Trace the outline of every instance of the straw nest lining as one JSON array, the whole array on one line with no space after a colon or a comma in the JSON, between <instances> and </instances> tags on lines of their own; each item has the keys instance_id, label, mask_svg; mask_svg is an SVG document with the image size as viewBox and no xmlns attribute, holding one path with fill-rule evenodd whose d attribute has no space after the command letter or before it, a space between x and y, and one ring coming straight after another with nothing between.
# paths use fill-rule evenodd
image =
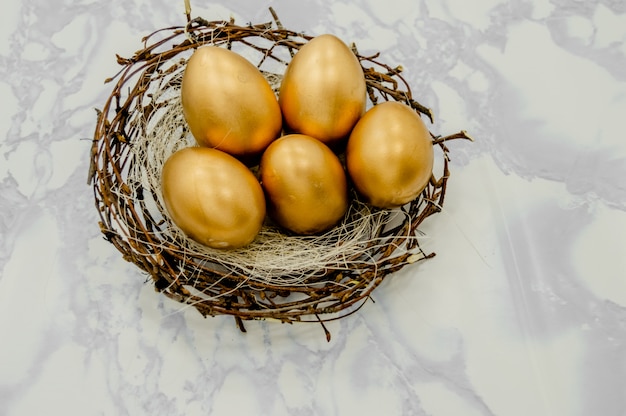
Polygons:
<instances>
[{"instance_id":1,"label":"straw nest lining","mask_svg":"<svg viewBox=\"0 0 626 416\"><path fill-rule=\"evenodd\" d=\"M342 223L325 234L314 236L293 236L267 223L254 243L243 249L224 251L207 248L189 239L170 221L160 193L160 174L163 163L176 149L196 145L185 124L180 103L180 84L186 61L196 47L211 44L232 49L256 64L276 89L280 83L281 75L294 53L312 37L284 29L276 17L276 24L238 26L232 21L206 21L198 17L185 26L161 29L143 39L144 48L128 59L117 56L122 70L107 82L116 81L111 94L98 114L89 179L92 184L102 233L125 257L150 275L157 290L180 302L194 307L204 316L233 315L240 329L245 331L242 320L274 318L286 322L323 322L350 314L360 307L385 277L408 264L433 256L420 249L418 227L424 219L441 209L449 176L446 140L454 138L470 138L463 132L445 137L433 136L433 143L441 151L441 176L432 179L420 197L398 210L376 210L359 201L353 192L351 206ZM366 79L370 107L381 100L400 100L433 120L430 111L413 99L410 88L400 74L400 70L378 61L378 55L362 56L353 48L362 65Z\"/></svg>"}]
</instances>

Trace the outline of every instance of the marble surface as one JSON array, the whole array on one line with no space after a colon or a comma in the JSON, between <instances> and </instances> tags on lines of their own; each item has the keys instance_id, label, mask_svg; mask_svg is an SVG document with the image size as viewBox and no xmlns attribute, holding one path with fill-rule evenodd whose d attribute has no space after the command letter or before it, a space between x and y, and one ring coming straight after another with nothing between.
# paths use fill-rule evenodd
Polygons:
<instances>
[{"instance_id":1,"label":"marble surface","mask_svg":"<svg viewBox=\"0 0 626 416\"><path fill-rule=\"evenodd\" d=\"M269 21L268 5L275 8L286 27L314 34L330 32L358 44L361 51L381 51L386 62L401 64L417 98L436 112L432 130L446 135L465 128L477 142L452 142L452 177L444 212L424 224L428 248L439 253L434 259L401 270L377 289L371 302L351 317L327 325L334 338L328 344L319 325L283 325L271 322L248 323L248 334L239 333L231 318L204 319L196 312L157 295L143 274L100 236L91 190L85 183L96 112L110 92L102 81L116 72L115 53L128 57L141 46L141 37L160 27L185 23L183 1L22 0L3 3L0 28L0 415L377 415L626 416L626 211L626 2L614 0L485 0L466 2L458 0L250 1L192 1L193 13L212 20L234 16L240 23Z\"/></svg>"}]
</instances>

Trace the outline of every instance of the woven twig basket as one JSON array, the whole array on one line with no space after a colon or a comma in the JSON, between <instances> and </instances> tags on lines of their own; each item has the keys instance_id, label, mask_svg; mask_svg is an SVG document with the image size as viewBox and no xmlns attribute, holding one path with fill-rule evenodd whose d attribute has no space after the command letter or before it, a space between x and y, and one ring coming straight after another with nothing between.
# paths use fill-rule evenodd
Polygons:
<instances>
[{"instance_id":1,"label":"woven twig basket","mask_svg":"<svg viewBox=\"0 0 626 416\"><path fill-rule=\"evenodd\" d=\"M421 250L415 236L419 234L418 227L427 217L440 211L443 204L449 173L446 140L453 138L470 138L463 132L445 137L433 136L433 143L440 151L442 168L439 177L434 177L419 197L399 210L401 220L381 227L373 235L378 244L364 243L359 255L337 261L332 266L311 270L306 279L298 284L274 284L271 279L252 279L249 270L238 270L189 250L172 231L172 225L163 206L159 186L146 186L145 182L129 179L129 172L147 170L146 161L137 159L137 149L151 144L141 140L172 106L179 105L180 80L187 60L195 48L207 43L232 49L251 59L275 86L290 59L312 36L284 29L273 12L275 23L240 26L233 21L207 21L198 17L184 26L161 29L143 39L143 48L128 59L117 56L122 70L107 82L115 81L114 87L98 116L92 150L89 178L93 188L102 233L127 259L149 274L157 290L177 301L194 307L204 316L233 315L239 328L244 332L243 320L272 318L285 322L321 322L340 318L358 310L385 277L407 265L434 256ZM401 69L379 62L378 55L362 56L352 47L364 70L370 106L386 99L403 102L432 120L430 111L414 100L408 84L400 74ZM181 137L190 135L183 118L178 117L179 124L174 134ZM362 210L352 209L343 224L349 224ZM363 205L353 193L353 206ZM342 241L325 241L341 247ZM336 267L343 261L347 267ZM299 237L285 235L286 239Z\"/></svg>"}]
</instances>

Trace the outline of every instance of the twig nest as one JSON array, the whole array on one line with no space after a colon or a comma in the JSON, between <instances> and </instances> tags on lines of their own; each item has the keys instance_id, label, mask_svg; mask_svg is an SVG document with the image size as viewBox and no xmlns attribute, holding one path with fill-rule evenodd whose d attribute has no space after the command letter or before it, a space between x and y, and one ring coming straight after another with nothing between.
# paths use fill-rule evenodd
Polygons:
<instances>
[{"instance_id":1,"label":"twig nest","mask_svg":"<svg viewBox=\"0 0 626 416\"><path fill-rule=\"evenodd\" d=\"M172 208L173 193L182 192L193 198L191 190L167 186L168 178L176 169L169 170L165 162L182 149L197 146L197 141L214 140L207 132L216 127L211 123L186 123L185 118L194 118L185 109L185 100L201 101L216 112L221 112L219 86L227 80L216 80L215 94L199 98L185 93L184 72L194 51L210 47L219 54L227 50L244 58L262 74L273 92L277 93L284 73L293 56L311 40L310 36L268 24L240 26L231 21L208 21L197 18L185 26L159 30L144 39L144 47L129 59L117 57L122 70L107 82L115 81L110 95L99 112L94 137L89 178L93 188L102 233L125 257L149 275L157 290L182 303L194 307L204 316L233 315L243 331L242 320L271 318L286 322L321 322L342 317L356 311L387 276L407 265L433 256L420 248L418 225L441 209L449 176L446 139L469 137L463 132L447 137L425 135L440 162L440 172L434 172L417 196L397 209L375 209L347 180L346 203L338 195L344 193L343 185L327 184L318 188L329 198L336 198L337 218L333 216L318 229L305 227L304 232L318 231L310 235L295 235L278 225L288 216L277 198L274 202L275 220L266 218L253 242L245 245L243 236L228 236L209 230L196 239L175 217L178 208ZM357 64L364 84L368 108L389 101L398 101L418 118L421 113L432 119L430 111L415 100L399 69L380 62L377 55L363 57L354 48L347 57ZM236 222L237 210L243 205L255 206L255 215L247 216L245 228L257 226L261 209L257 191L250 190L246 200L222 200L211 194L198 206L204 215L230 206L216 222ZM242 145L242 154L258 153L268 138L276 135L276 127L267 125L267 135L252 146ZM242 102L242 114L248 114L246 108L260 106L251 96L267 96L267 87L259 87L260 94L236 98ZM253 158L245 161L253 173L259 169ZM231 245L230 251L212 246L215 241ZM247 188L251 177L243 177L238 187ZM355 102L355 114L363 111L362 102ZM311 171L324 178L336 173ZM271 182L265 171L263 181L268 188ZM224 161L215 159L215 169L226 170L218 165Z\"/></svg>"}]
</instances>

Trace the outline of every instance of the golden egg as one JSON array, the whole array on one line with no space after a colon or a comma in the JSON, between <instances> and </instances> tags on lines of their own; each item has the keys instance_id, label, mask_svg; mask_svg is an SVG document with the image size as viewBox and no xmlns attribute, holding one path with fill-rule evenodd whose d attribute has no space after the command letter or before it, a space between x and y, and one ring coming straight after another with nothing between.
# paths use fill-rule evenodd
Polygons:
<instances>
[{"instance_id":1,"label":"golden egg","mask_svg":"<svg viewBox=\"0 0 626 416\"><path fill-rule=\"evenodd\" d=\"M356 56L340 39L333 35L325 34L314 38L302 47L295 55L286 70L279 90L279 102L286 126L291 132L309 135L327 144L331 144L347 137L353 127L365 111L366 99L366 84L362 68Z\"/></svg>"},{"instance_id":2,"label":"golden egg","mask_svg":"<svg viewBox=\"0 0 626 416\"><path fill-rule=\"evenodd\" d=\"M415 199L423 190L431 178L434 160L434 155L431 135L419 115L406 105L398 102L384 102L368 110L353 129L348 141L346 151L346 165L348 173L356 189L371 205L382 208L391 208L401 206Z\"/></svg>"},{"instance_id":3,"label":"golden egg","mask_svg":"<svg viewBox=\"0 0 626 416\"><path fill-rule=\"evenodd\" d=\"M280 134L282 127L282 117L276 97L266 79L256 67L240 55L224 48L213 46L205 46L197 49L188 61L182 80L181 95L184 116L194 137L199 145L218 149L236 156L249 156L259 154Z\"/></svg>"},{"instance_id":4,"label":"golden egg","mask_svg":"<svg viewBox=\"0 0 626 416\"><path fill-rule=\"evenodd\" d=\"M260 178L268 203L268 212L271 218L281 226L298 234L312 234L327 230L339 222L345 214L348 206L347 183L345 172L338 158L325 144L309 136L298 134L291 134L278 139L269 146L262 156L260 166Z\"/></svg>"},{"instance_id":5,"label":"golden egg","mask_svg":"<svg viewBox=\"0 0 626 416\"><path fill-rule=\"evenodd\" d=\"M252 242L260 230L266 214L265 199L262 188L253 173L241 162L232 156L216 149L200 147L191 147L177 151L167 159L163 167L161 180L163 197L167 211L176 225L193 240L210 247L224 249L242 247Z\"/></svg>"}]
</instances>

